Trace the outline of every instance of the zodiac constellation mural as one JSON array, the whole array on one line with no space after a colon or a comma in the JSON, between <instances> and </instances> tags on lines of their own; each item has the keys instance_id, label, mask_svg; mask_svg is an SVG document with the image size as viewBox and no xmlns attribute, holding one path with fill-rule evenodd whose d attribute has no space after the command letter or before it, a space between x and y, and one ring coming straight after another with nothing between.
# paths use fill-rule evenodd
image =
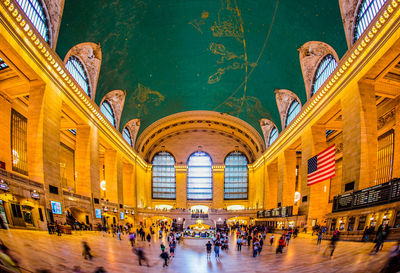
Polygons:
<instances>
[{"instance_id":1,"label":"zodiac constellation mural","mask_svg":"<svg viewBox=\"0 0 400 273\"><path fill-rule=\"evenodd\" d=\"M155 107L160 105L164 100L164 97L160 92L152 90L149 88L139 83L138 82L138 86L135 90L133 94L129 99L127 107L134 109L138 112L137 113L136 117L140 118L141 116L149 114L150 107Z\"/></svg>"},{"instance_id":2,"label":"zodiac constellation mural","mask_svg":"<svg viewBox=\"0 0 400 273\"><path fill-rule=\"evenodd\" d=\"M249 116L254 116L257 120L260 116L269 116L267 112L263 108L262 104L258 98L246 96L247 86L247 81L250 68L254 69L258 62L249 62L247 56L247 49L244 31L244 24L242 19L240 10L237 4L236 0L221 0L221 7L218 11L215 21L213 23L205 21L210 18L210 13L203 11L200 19L195 19L189 23L202 34L205 34L207 24L212 37L208 48L210 53L220 57L216 62L217 66L217 71L208 77L208 84L217 84L223 79L225 74L230 70L243 70L244 74L244 81L238 88L242 89L241 97L235 97L236 91L221 104L217 108L223 106L228 109L229 114L238 116L243 113Z\"/></svg>"}]
</instances>

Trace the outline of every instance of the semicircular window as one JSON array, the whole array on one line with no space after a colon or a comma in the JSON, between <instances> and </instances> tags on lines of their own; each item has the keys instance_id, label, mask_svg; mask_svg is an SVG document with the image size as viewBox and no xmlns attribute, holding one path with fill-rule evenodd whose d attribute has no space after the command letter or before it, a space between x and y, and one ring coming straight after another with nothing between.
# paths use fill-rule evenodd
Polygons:
<instances>
[{"instance_id":1,"label":"semicircular window","mask_svg":"<svg viewBox=\"0 0 400 273\"><path fill-rule=\"evenodd\" d=\"M130 146L132 146L133 142L132 144L132 140L131 135L129 129L125 127L122 134L124 139L127 141Z\"/></svg>"},{"instance_id":2,"label":"semicircular window","mask_svg":"<svg viewBox=\"0 0 400 273\"><path fill-rule=\"evenodd\" d=\"M387 1L388 0L363 0L360 5L358 10L357 13L355 24L353 39L353 43L355 43L361 36L368 27L371 22L380 10L382 7Z\"/></svg>"},{"instance_id":3,"label":"semicircular window","mask_svg":"<svg viewBox=\"0 0 400 273\"><path fill-rule=\"evenodd\" d=\"M278 137L278 131L276 127L274 127L271 131L269 137L268 143L268 147L272 145L272 144Z\"/></svg>"},{"instance_id":4,"label":"semicircular window","mask_svg":"<svg viewBox=\"0 0 400 273\"><path fill-rule=\"evenodd\" d=\"M288 110L287 116L286 119L286 127L290 124L300 111L301 109L300 104L297 100L293 100L293 101L290 106Z\"/></svg>"},{"instance_id":5,"label":"semicircular window","mask_svg":"<svg viewBox=\"0 0 400 273\"><path fill-rule=\"evenodd\" d=\"M211 158L207 153L200 151L194 153L190 156L188 160L187 183L187 199L192 200L212 200L213 191L212 172L212 162Z\"/></svg>"},{"instance_id":6,"label":"semicircular window","mask_svg":"<svg viewBox=\"0 0 400 273\"><path fill-rule=\"evenodd\" d=\"M26 15L39 33L42 37L48 44L49 40L49 29L46 15L45 14L43 6L41 2L42 1L34 0L16 0Z\"/></svg>"},{"instance_id":7,"label":"semicircular window","mask_svg":"<svg viewBox=\"0 0 400 273\"><path fill-rule=\"evenodd\" d=\"M224 195L224 199L248 199L248 162L246 157L243 153L239 152L232 152L227 156L225 160Z\"/></svg>"},{"instance_id":8,"label":"semicircular window","mask_svg":"<svg viewBox=\"0 0 400 273\"><path fill-rule=\"evenodd\" d=\"M75 56L70 56L67 61L66 66L67 69L79 85L85 92L90 98L90 96L89 81L83 65L81 61Z\"/></svg>"},{"instance_id":9,"label":"semicircular window","mask_svg":"<svg viewBox=\"0 0 400 273\"><path fill-rule=\"evenodd\" d=\"M104 115L112 124L115 128L115 117L114 113L110 104L106 99L102 104L101 107L101 111Z\"/></svg>"},{"instance_id":10,"label":"semicircular window","mask_svg":"<svg viewBox=\"0 0 400 273\"><path fill-rule=\"evenodd\" d=\"M328 54L323 58L319 64L318 68L314 77L312 92L311 96L314 95L329 77L336 68L337 67L337 63L333 55L332 54Z\"/></svg>"},{"instance_id":11,"label":"semicircular window","mask_svg":"<svg viewBox=\"0 0 400 273\"><path fill-rule=\"evenodd\" d=\"M175 159L170 153L166 152L158 152L154 157L152 163L152 199L176 199L176 188L175 163Z\"/></svg>"}]
</instances>

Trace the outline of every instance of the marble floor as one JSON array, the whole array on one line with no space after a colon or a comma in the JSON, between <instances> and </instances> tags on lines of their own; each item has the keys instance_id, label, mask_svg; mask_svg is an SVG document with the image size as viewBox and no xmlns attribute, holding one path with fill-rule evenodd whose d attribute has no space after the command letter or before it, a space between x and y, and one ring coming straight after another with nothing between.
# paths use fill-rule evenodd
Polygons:
<instances>
[{"instance_id":1,"label":"marble floor","mask_svg":"<svg viewBox=\"0 0 400 273\"><path fill-rule=\"evenodd\" d=\"M150 247L147 243L138 242L143 247L150 262L150 267L139 267L137 259L130 246L127 236L123 236L123 240L119 241L110 235L103 237L100 232L83 232L60 236L50 235L46 232L21 230L0 230L0 239L13 251L13 255L18 258L21 266L28 270L22 272L35 272L39 269L48 269L52 272L73 272L73 266L80 266L82 272L93 272L97 266L103 266L107 272L176 272L193 273L212 272L317 272L378 272L387 259L388 253L395 243L386 242L382 251L375 255L368 254L373 247L373 243L339 242L333 257L322 255L328 243L323 241L322 245L317 246L315 237L299 237L291 241L289 246L285 248L283 254L275 254L275 246L265 245L260 256L255 258L251 257L251 251L246 245L240 253L234 248L235 240L233 236L230 242L231 246L228 251L222 251L220 261L213 258L207 260L205 250L206 241L195 239L185 239L183 243L178 245L175 255L168 268L162 268L162 261L159 257L160 251L160 242L158 238L153 238ZM82 256L82 240L88 241L94 255L93 261L84 260Z\"/></svg>"}]
</instances>

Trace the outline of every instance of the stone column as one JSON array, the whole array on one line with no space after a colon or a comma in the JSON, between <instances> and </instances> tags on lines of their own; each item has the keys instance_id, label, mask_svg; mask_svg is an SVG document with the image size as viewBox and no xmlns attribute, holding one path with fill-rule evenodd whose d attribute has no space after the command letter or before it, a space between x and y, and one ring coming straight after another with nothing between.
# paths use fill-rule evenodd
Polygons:
<instances>
[{"instance_id":1,"label":"stone column","mask_svg":"<svg viewBox=\"0 0 400 273\"><path fill-rule=\"evenodd\" d=\"M342 108L343 128L343 174L342 193L346 183L354 181L356 190L366 188L374 185L376 175L377 153L377 121L376 102L374 86L369 84L360 83L346 89L341 101Z\"/></svg>"},{"instance_id":2,"label":"stone column","mask_svg":"<svg viewBox=\"0 0 400 273\"><path fill-rule=\"evenodd\" d=\"M92 192L92 185L98 183L99 183L98 179L99 174L98 169L98 147L92 147L92 142L97 143L98 134L94 134L91 126L87 125L77 125L76 134L75 164L76 178L76 192L81 195L90 196ZM92 179L92 175L96 177L96 180Z\"/></svg>"},{"instance_id":3,"label":"stone column","mask_svg":"<svg viewBox=\"0 0 400 273\"><path fill-rule=\"evenodd\" d=\"M4 97L0 94L0 127L2 130L2 136L0 139L0 161L5 162L7 171L12 171L11 152L11 103Z\"/></svg>"},{"instance_id":4,"label":"stone column","mask_svg":"<svg viewBox=\"0 0 400 273\"><path fill-rule=\"evenodd\" d=\"M272 161L274 162L269 163L267 167L268 179L268 184L266 198L267 202L266 203L266 209L270 209L275 208L277 207L278 199L278 164L277 160Z\"/></svg>"},{"instance_id":5,"label":"stone column","mask_svg":"<svg viewBox=\"0 0 400 273\"><path fill-rule=\"evenodd\" d=\"M303 175L301 177L301 182L302 196L308 195L308 207L300 206L299 211L303 213L308 213L307 224L311 228L312 219L315 219L318 224L323 224L326 215L330 210L331 206L329 203L329 191L330 179L308 186L307 185L308 160L322 151L327 148L326 139L326 131L324 126L319 126L315 125L310 128L307 128L302 136L302 164L301 168Z\"/></svg>"},{"instance_id":6,"label":"stone column","mask_svg":"<svg viewBox=\"0 0 400 273\"><path fill-rule=\"evenodd\" d=\"M288 149L282 153L278 158L279 162L278 164L279 176L279 183L282 184L282 206L294 206L294 199L296 179L296 150Z\"/></svg>"},{"instance_id":7,"label":"stone column","mask_svg":"<svg viewBox=\"0 0 400 273\"><path fill-rule=\"evenodd\" d=\"M394 140L394 154L393 169L392 178L396 178L400 177L400 103L396 104L395 113Z\"/></svg>"},{"instance_id":8,"label":"stone column","mask_svg":"<svg viewBox=\"0 0 400 273\"><path fill-rule=\"evenodd\" d=\"M180 166L176 165L175 167L176 171L176 207L178 208L182 208L186 209L187 203L187 166Z\"/></svg>"},{"instance_id":9,"label":"stone column","mask_svg":"<svg viewBox=\"0 0 400 273\"><path fill-rule=\"evenodd\" d=\"M224 170L225 170L224 166L213 166L213 201L212 199L213 204L213 208L216 209L223 208L224 204Z\"/></svg>"},{"instance_id":10,"label":"stone column","mask_svg":"<svg viewBox=\"0 0 400 273\"><path fill-rule=\"evenodd\" d=\"M60 178L60 139L61 109L62 101L59 95L49 85L38 85L32 84L29 96L28 117L28 124L27 128L28 136L27 144L28 160L28 170L29 178L45 184L46 195L47 199L47 207L51 209L50 200L62 202L62 190ZM49 184L58 188L58 194L49 194ZM64 221L64 215L54 215L55 220ZM64 206L62 203L62 210L64 210Z\"/></svg>"},{"instance_id":11,"label":"stone column","mask_svg":"<svg viewBox=\"0 0 400 273\"><path fill-rule=\"evenodd\" d=\"M136 203L135 192L135 183L134 179L133 170L134 168L132 164L127 163L123 163L123 197L124 203L125 205L135 207Z\"/></svg>"},{"instance_id":12,"label":"stone column","mask_svg":"<svg viewBox=\"0 0 400 273\"><path fill-rule=\"evenodd\" d=\"M118 203L118 193L117 172L117 153L115 150L107 149L104 154L105 173L106 189L106 199L114 203Z\"/></svg>"},{"instance_id":13,"label":"stone column","mask_svg":"<svg viewBox=\"0 0 400 273\"><path fill-rule=\"evenodd\" d=\"M122 159L119 153L117 153L117 170L116 168L117 174L117 187L118 201L119 207L118 205L119 210L121 210L120 205L123 205L124 203L124 198L123 194L124 190L123 183L123 164ZM122 208L123 210L123 207Z\"/></svg>"},{"instance_id":14,"label":"stone column","mask_svg":"<svg viewBox=\"0 0 400 273\"><path fill-rule=\"evenodd\" d=\"M144 170L142 165L141 164L137 159L136 161L135 172L135 176L136 184L135 182L136 187L136 191L137 205L138 207L142 208L146 206L144 183L145 177L145 170Z\"/></svg>"},{"instance_id":15,"label":"stone column","mask_svg":"<svg viewBox=\"0 0 400 273\"><path fill-rule=\"evenodd\" d=\"M269 180L269 174L267 164L265 160L263 162L264 175L263 182L263 209L267 209L267 207L269 196L270 187Z\"/></svg>"}]
</instances>

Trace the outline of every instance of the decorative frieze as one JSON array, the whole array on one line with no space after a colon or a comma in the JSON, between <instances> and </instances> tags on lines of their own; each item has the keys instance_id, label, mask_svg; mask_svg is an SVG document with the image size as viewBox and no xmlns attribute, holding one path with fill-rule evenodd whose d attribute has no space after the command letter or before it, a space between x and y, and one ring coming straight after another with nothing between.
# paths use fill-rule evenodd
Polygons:
<instances>
[{"instance_id":1,"label":"decorative frieze","mask_svg":"<svg viewBox=\"0 0 400 273\"><path fill-rule=\"evenodd\" d=\"M377 128L378 130L382 128L387 124L391 122L394 122L396 113L395 108L392 109L383 115L378 118Z\"/></svg>"}]
</instances>

